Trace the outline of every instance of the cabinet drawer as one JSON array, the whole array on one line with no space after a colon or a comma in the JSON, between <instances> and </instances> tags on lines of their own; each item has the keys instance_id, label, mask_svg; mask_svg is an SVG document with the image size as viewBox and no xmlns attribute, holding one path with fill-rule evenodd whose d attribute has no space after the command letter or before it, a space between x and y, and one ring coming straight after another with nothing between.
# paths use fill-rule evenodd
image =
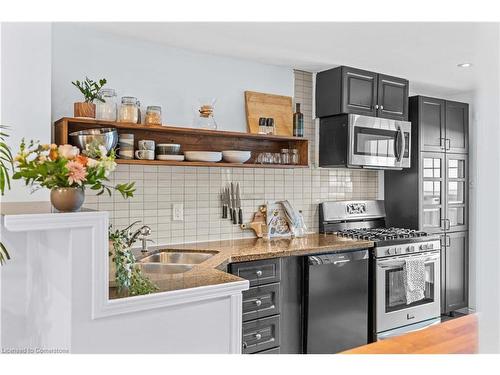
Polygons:
<instances>
[{"instance_id":1,"label":"cabinet drawer","mask_svg":"<svg viewBox=\"0 0 500 375\"><path fill-rule=\"evenodd\" d=\"M250 287L258 285L273 283L280 281L281 272L280 269L280 257L275 259L269 259L258 261L236 263L230 264L230 272L240 277L250 281Z\"/></svg>"},{"instance_id":2,"label":"cabinet drawer","mask_svg":"<svg viewBox=\"0 0 500 375\"><path fill-rule=\"evenodd\" d=\"M243 323L242 352L246 354L254 353L273 348L279 346L279 335L280 315L251 321Z\"/></svg>"},{"instance_id":3,"label":"cabinet drawer","mask_svg":"<svg viewBox=\"0 0 500 375\"><path fill-rule=\"evenodd\" d=\"M279 283L275 283L266 285L253 287L248 290L243 292L243 322L255 319L275 315L279 313Z\"/></svg>"},{"instance_id":4,"label":"cabinet drawer","mask_svg":"<svg viewBox=\"0 0 500 375\"><path fill-rule=\"evenodd\" d=\"M274 348L262 351L254 354L280 354L280 347L275 347L277 348Z\"/></svg>"}]
</instances>

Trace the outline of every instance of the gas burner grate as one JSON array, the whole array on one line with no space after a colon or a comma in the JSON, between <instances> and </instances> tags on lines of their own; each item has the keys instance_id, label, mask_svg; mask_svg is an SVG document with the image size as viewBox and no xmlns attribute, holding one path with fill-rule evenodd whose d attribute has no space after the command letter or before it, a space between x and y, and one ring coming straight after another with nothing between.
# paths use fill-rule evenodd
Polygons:
<instances>
[{"instance_id":1,"label":"gas burner grate","mask_svg":"<svg viewBox=\"0 0 500 375\"><path fill-rule=\"evenodd\" d=\"M375 241L380 240L389 240L411 238L425 237L429 235L425 232L410 229L390 227L392 228L364 228L348 229L342 230L337 232L337 235L350 238Z\"/></svg>"}]
</instances>

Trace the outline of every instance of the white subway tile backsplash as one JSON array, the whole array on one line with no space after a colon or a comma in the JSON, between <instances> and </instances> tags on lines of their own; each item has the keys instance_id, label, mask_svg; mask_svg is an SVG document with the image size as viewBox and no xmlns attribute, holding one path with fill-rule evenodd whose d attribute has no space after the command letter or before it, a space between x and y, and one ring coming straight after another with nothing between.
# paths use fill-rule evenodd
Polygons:
<instances>
[{"instance_id":1,"label":"white subway tile backsplash","mask_svg":"<svg viewBox=\"0 0 500 375\"><path fill-rule=\"evenodd\" d=\"M88 192L84 206L88 208L110 211L110 222L117 227L125 227L134 221L139 220L153 229L152 239L158 244L172 244L199 241L246 238L254 236L251 231L244 231L226 219L221 219L221 211L219 197L222 188L232 181L239 182L242 195L243 216L245 221L250 221L260 205L269 200L289 199L302 213L309 231L318 231L318 204L325 200L362 199L376 199L378 194L378 176L376 171L337 169L320 169L312 167L307 169L218 168L127 165L120 164L111 177L112 183L135 181L136 191L133 198L124 200L119 193L110 198L107 194L97 197L94 192ZM301 110L304 114L305 135L310 141L310 161L313 166L314 154L315 121L312 117L312 74L308 72L295 71L295 103L301 103ZM184 203L184 221L172 221L172 207L173 203Z\"/></svg>"}]
</instances>

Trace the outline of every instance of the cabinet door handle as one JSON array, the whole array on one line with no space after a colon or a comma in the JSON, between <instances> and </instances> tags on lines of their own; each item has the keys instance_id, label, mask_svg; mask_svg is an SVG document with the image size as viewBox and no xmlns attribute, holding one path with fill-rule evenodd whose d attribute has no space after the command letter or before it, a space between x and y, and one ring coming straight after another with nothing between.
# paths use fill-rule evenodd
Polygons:
<instances>
[{"instance_id":1,"label":"cabinet door handle","mask_svg":"<svg viewBox=\"0 0 500 375\"><path fill-rule=\"evenodd\" d=\"M375 106L375 109L379 109L379 105L377 103Z\"/></svg>"},{"instance_id":2,"label":"cabinet door handle","mask_svg":"<svg viewBox=\"0 0 500 375\"><path fill-rule=\"evenodd\" d=\"M440 222L441 222L440 227L442 230L446 230L446 219L441 219Z\"/></svg>"},{"instance_id":3,"label":"cabinet door handle","mask_svg":"<svg viewBox=\"0 0 500 375\"><path fill-rule=\"evenodd\" d=\"M255 335L255 339L258 340L259 340L263 337L262 336L260 333L256 333Z\"/></svg>"},{"instance_id":4,"label":"cabinet door handle","mask_svg":"<svg viewBox=\"0 0 500 375\"><path fill-rule=\"evenodd\" d=\"M440 142L440 147L441 149L445 149L445 145L446 141L445 138L441 137L439 138Z\"/></svg>"},{"instance_id":5,"label":"cabinet door handle","mask_svg":"<svg viewBox=\"0 0 500 375\"><path fill-rule=\"evenodd\" d=\"M383 105L380 105L380 110L383 110L384 109Z\"/></svg>"},{"instance_id":6,"label":"cabinet door handle","mask_svg":"<svg viewBox=\"0 0 500 375\"><path fill-rule=\"evenodd\" d=\"M445 141L445 148L446 150L450 150L451 148L451 142L449 138L446 138Z\"/></svg>"},{"instance_id":7,"label":"cabinet door handle","mask_svg":"<svg viewBox=\"0 0 500 375\"><path fill-rule=\"evenodd\" d=\"M260 299L257 299L255 302L256 306L261 306L262 302Z\"/></svg>"},{"instance_id":8,"label":"cabinet door handle","mask_svg":"<svg viewBox=\"0 0 500 375\"><path fill-rule=\"evenodd\" d=\"M445 245L446 247L450 247L451 243L451 239L449 235L446 235L445 238Z\"/></svg>"},{"instance_id":9,"label":"cabinet door handle","mask_svg":"<svg viewBox=\"0 0 500 375\"><path fill-rule=\"evenodd\" d=\"M445 219L446 227L445 225L445 230L450 230L451 224L450 219Z\"/></svg>"},{"instance_id":10,"label":"cabinet door handle","mask_svg":"<svg viewBox=\"0 0 500 375\"><path fill-rule=\"evenodd\" d=\"M261 277L263 273L262 272L261 270L257 270L256 272L256 276L259 277Z\"/></svg>"}]
</instances>

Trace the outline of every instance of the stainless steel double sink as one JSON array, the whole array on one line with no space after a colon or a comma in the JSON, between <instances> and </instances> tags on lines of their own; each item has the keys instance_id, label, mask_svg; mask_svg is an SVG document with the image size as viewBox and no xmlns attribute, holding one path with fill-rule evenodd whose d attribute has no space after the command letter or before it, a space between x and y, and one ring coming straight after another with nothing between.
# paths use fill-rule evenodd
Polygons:
<instances>
[{"instance_id":1,"label":"stainless steel double sink","mask_svg":"<svg viewBox=\"0 0 500 375\"><path fill-rule=\"evenodd\" d=\"M215 255L215 252L197 252L173 250L161 250L161 251L140 259L137 264L143 272L157 274L174 274L186 272L190 270L196 265L201 263Z\"/></svg>"}]
</instances>

